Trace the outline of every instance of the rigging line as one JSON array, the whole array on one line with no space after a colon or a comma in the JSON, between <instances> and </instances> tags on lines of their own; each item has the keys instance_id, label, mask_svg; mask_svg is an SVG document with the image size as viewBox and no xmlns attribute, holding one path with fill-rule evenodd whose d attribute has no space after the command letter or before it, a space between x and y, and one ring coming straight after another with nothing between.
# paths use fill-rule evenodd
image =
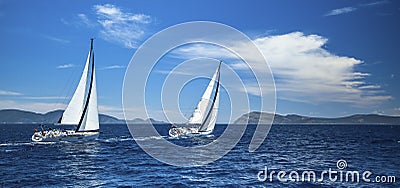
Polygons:
<instances>
[{"instance_id":1,"label":"rigging line","mask_svg":"<svg viewBox=\"0 0 400 188\"><path fill-rule=\"evenodd\" d=\"M72 71L66 82L66 85L64 86L60 95L61 96L64 98L58 100L62 103L60 104L67 104L68 107L68 100L70 100L71 99L67 97L72 95L70 93L74 94L72 90L73 90L73 84L71 84L77 81L73 81L73 78L77 77L75 75L80 71ZM63 115L63 111L57 123L61 123L61 122ZM65 111L66 106L65 108L64 106L64 111ZM78 79L78 83L79 85L79 81ZM63 94L64 92L64 96ZM63 109L62 107L61 109Z\"/></svg>"}]
</instances>

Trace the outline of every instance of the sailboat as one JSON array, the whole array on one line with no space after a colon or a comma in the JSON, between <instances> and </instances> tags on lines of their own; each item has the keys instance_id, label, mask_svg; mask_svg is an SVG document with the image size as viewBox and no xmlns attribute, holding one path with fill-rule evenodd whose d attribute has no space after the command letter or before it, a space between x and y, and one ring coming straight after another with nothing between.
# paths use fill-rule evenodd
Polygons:
<instances>
[{"instance_id":1,"label":"sailboat","mask_svg":"<svg viewBox=\"0 0 400 188\"><path fill-rule=\"evenodd\" d=\"M78 141L91 140L97 138L99 134L99 123L97 99L96 82L94 59L93 43L93 39L91 39L90 48L84 69L78 85L67 107L60 118L57 124L62 125L72 125L76 126L76 130L65 130L53 129L45 130L35 131L31 139L36 142L71 141Z\"/></svg>"},{"instance_id":2,"label":"sailboat","mask_svg":"<svg viewBox=\"0 0 400 188\"><path fill-rule=\"evenodd\" d=\"M189 120L184 127L180 127L172 126L169 131L169 135L172 137L188 136L207 135L213 132L217 118L219 102L220 73L220 68L222 61L220 61L219 65L202 96L202 97L192 115ZM217 83L216 85L214 94L211 101L212 90L213 91L215 83Z\"/></svg>"}]
</instances>

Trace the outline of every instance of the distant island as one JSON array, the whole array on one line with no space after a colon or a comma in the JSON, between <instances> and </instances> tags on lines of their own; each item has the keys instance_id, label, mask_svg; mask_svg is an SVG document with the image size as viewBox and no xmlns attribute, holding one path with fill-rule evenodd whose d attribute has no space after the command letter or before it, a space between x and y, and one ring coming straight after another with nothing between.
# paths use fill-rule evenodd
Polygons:
<instances>
[{"instance_id":1,"label":"distant island","mask_svg":"<svg viewBox=\"0 0 400 188\"><path fill-rule=\"evenodd\" d=\"M6 109L4 110L0 110L0 123L43 123L48 124L57 122L61 116L63 112L63 110L57 110L45 113L44 114L40 113L33 112L14 109ZM126 121L112 116L103 114L99 114L99 122L103 124L124 124L127 122ZM145 123L150 121L150 122L159 124L160 123L166 123L164 122L155 120L151 118L145 120L140 118L134 118L136 119L128 120L129 123Z\"/></svg>"},{"instance_id":2,"label":"distant island","mask_svg":"<svg viewBox=\"0 0 400 188\"><path fill-rule=\"evenodd\" d=\"M342 117L334 118L312 117L298 115L294 114L284 115L261 112L250 112L243 115L234 121L235 124L246 124L266 123L270 122L272 117L274 117L273 124L385 124L400 125L400 116L390 116L374 114L358 114ZM43 114L34 112L12 109L6 109L4 110L0 110L0 123L6 124L7 123L56 123L63 112L62 110L57 110L49 112ZM99 121L103 124L122 124L126 123L125 120L108 115L103 114L99 114ZM127 121L130 123L146 123L150 122L160 124L167 123L165 122L156 120L152 118L146 119L137 118Z\"/></svg>"},{"instance_id":3,"label":"distant island","mask_svg":"<svg viewBox=\"0 0 400 188\"><path fill-rule=\"evenodd\" d=\"M358 114L342 117L334 118L312 117L298 115L294 114L284 115L274 114L263 112L251 112L243 115L237 119L234 123L237 124L257 124L258 122L263 123L267 123L271 122L271 119L274 118L273 121L274 124L385 124L400 125L400 116L390 116L374 114Z\"/></svg>"}]
</instances>

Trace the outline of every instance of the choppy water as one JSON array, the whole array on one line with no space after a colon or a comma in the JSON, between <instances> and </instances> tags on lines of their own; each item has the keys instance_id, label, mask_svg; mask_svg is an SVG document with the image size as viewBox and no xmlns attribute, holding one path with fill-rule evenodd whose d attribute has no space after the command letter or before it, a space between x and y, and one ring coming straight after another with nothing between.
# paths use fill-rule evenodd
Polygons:
<instances>
[{"instance_id":1,"label":"choppy water","mask_svg":"<svg viewBox=\"0 0 400 188\"><path fill-rule=\"evenodd\" d=\"M37 144L30 141L32 130L38 125L0 125L0 186L5 187L38 186L49 187L82 186L86 187L95 186L112 187L135 186L165 186L169 187L182 186L201 186L205 187L216 186L231 186L235 187L244 186L305 187L324 186L328 187L337 186L400 187L400 126L380 125L274 125L263 145L255 152L251 153L247 151L255 126L250 125L238 145L224 157L213 163L198 167L177 167L161 163L148 155L135 143L125 125L101 125L102 133L97 141L82 143L59 143ZM395 183L379 183L331 182L326 176L323 182L280 182L274 177L273 181L260 182L257 177L258 172L262 170L267 166L268 171L298 171L313 170L318 174L325 170L338 170L336 162L341 159L346 160L347 166L346 170L358 171L362 172L367 170L373 172L371 179L376 176L396 176ZM217 125L214 137L197 138L195 142L202 143L202 138L207 142L217 137L224 131L225 125ZM157 125L156 129L167 139L168 125ZM194 141L190 138L179 140L172 140L180 145ZM146 139L160 139L158 138L142 138Z\"/></svg>"}]
</instances>

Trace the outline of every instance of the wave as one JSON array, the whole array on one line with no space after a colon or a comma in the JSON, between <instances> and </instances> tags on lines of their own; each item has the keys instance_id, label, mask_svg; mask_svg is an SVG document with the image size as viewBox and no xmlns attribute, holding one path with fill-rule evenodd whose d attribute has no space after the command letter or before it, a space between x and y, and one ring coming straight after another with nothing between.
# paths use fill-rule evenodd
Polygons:
<instances>
[{"instance_id":1,"label":"wave","mask_svg":"<svg viewBox=\"0 0 400 188\"><path fill-rule=\"evenodd\" d=\"M26 146L28 145L32 146L37 144L44 145L51 144L55 144L58 142L15 142L13 143L4 143L0 144L0 147L15 146Z\"/></svg>"},{"instance_id":2,"label":"wave","mask_svg":"<svg viewBox=\"0 0 400 188\"><path fill-rule=\"evenodd\" d=\"M207 178L203 178L191 176L183 175L181 176L183 179L187 179L192 182L210 182L211 180Z\"/></svg>"},{"instance_id":3,"label":"wave","mask_svg":"<svg viewBox=\"0 0 400 188\"><path fill-rule=\"evenodd\" d=\"M132 137L128 136L123 136L119 137L115 137L106 139L98 139L99 141L107 143L121 142L128 141L132 141L133 139Z\"/></svg>"},{"instance_id":4,"label":"wave","mask_svg":"<svg viewBox=\"0 0 400 188\"><path fill-rule=\"evenodd\" d=\"M135 138L136 141L140 141L151 140L160 140L158 139L168 138L168 136L151 136L147 137L141 137Z\"/></svg>"},{"instance_id":5,"label":"wave","mask_svg":"<svg viewBox=\"0 0 400 188\"><path fill-rule=\"evenodd\" d=\"M192 136L182 135L178 137L164 136L164 138L167 138L172 140L177 139L186 139L201 138L213 138L216 136L213 134L209 134L207 135L202 135Z\"/></svg>"},{"instance_id":6,"label":"wave","mask_svg":"<svg viewBox=\"0 0 400 188\"><path fill-rule=\"evenodd\" d=\"M18 142L14 143L6 143L0 144L0 147L15 146L20 146L29 145L33 145L36 143L30 142Z\"/></svg>"},{"instance_id":7,"label":"wave","mask_svg":"<svg viewBox=\"0 0 400 188\"><path fill-rule=\"evenodd\" d=\"M57 142L35 142L34 144L46 145L50 144L51 146L51 144L64 143L69 143L66 141L61 141Z\"/></svg>"},{"instance_id":8,"label":"wave","mask_svg":"<svg viewBox=\"0 0 400 188\"><path fill-rule=\"evenodd\" d=\"M165 138L167 138L167 136L155 136L143 137L139 137L134 139L133 137L129 136L123 136L121 137L117 137L106 139L98 139L99 141L109 143L117 142L134 141L134 140L138 141L153 140L157 140Z\"/></svg>"}]
</instances>

